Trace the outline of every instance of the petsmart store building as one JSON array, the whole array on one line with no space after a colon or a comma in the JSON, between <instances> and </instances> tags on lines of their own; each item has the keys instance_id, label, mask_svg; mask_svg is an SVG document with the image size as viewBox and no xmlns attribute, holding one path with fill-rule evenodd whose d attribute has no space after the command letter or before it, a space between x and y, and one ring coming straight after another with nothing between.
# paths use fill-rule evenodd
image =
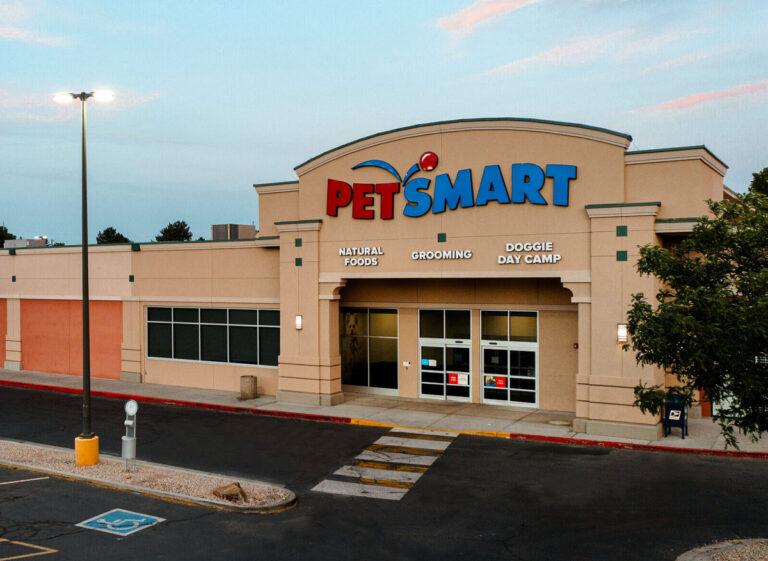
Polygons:
<instances>
[{"instance_id":1,"label":"petsmart store building","mask_svg":"<svg viewBox=\"0 0 768 561\"><path fill-rule=\"evenodd\" d=\"M696 219L708 214L706 200L732 197L722 182L727 166L703 146L629 151L631 136L597 127L532 119L502 118L447 121L411 126L365 137L317 155L295 168L297 180L257 185L259 229L256 239L181 243L139 243L91 247L92 375L131 381L237 391L242 374L256 374L260 392L286 402L335 405L357 391L415 400L460 401L486 405L572 412L577 432L651 439L660 435L658 420L633 408L633 387L640 381L656 384L671 382L664 370L638 366L632 353L624 351L626 313L633 293L655 294L659 287L655 279L638 275L635 266L640 245L671 245L691 231ZM11 249L0 250L0 353L8 369L80 374L80 247Z\"/></svg>"}]
</instances>

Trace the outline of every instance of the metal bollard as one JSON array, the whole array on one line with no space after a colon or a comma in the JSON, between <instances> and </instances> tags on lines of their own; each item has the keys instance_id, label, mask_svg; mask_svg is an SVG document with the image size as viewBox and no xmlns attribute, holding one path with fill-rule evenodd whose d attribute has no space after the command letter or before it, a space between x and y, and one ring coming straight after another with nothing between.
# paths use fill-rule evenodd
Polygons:
<instances>
[{"instance_id":1,"label":"metal bollard","mask_svg":"<svg viewBox=\"0 0 768 561\"><path fill-rule=\"evenodd\" d=\"M121 456L125 461L125 471L132 471L135 469L136 449L136 416L138 409L138 403L134 400L129 400L125 405L126 418L124 422L126 429L126 433L122 438L122 447Z\"/></svg>"}]
</instances>

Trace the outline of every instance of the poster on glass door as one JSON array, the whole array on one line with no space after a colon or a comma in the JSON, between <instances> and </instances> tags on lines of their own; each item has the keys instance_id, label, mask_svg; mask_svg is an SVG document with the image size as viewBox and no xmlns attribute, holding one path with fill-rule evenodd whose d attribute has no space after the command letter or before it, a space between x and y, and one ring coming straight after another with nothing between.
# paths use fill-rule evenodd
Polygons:
<instances>
[{"instance_id":1,"label":"poster on glass door","mask_svg":"<svg viewBox=\"0 0 768 561\"><path fill-rule=\"evenodd\" d=\"M448 372L448 385L458 385L469 386L469 374L454 373Z\"/></svg>"}]
</instances>

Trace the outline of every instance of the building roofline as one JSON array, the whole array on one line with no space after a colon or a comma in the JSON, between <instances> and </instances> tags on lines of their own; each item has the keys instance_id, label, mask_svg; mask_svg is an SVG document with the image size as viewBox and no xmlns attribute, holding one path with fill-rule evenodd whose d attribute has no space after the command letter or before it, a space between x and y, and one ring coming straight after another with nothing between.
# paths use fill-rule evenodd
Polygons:
<instances>
[{"instance_id":1,"label":"building roofline","mask_svg":"<svg viewBox=\"0 0 768 561\"><path fill-rule=\"evenodd\" d=\"M700 149L705 151L713 158L725 168L728 170L729 166L714 154L707 146L702 144L702 145L683 146L663 148L641 150L625 151L625 155L632 155L647 154L693 150Z\"/></svg>"},{"instance_id":2,"label":"building roofline","mask_svg":"<svg viewBox=\"0 0 768 561\"><path fill-rule=\"evenodd\" d=\"M306 165L334 152L364 141L389 134L433 126L437 126L464 123L501 122L518 122L578 128L598 132L615 136L622 138L625 142L631 142L632 138L631 135L600 127L576 123L530 118L506 117L487 117L483 118L470 118L438 121L423 123L387 130L362 137L327 150L309 159L294 167L294 170L298 170Z\"/></svg>"}]
</instances>

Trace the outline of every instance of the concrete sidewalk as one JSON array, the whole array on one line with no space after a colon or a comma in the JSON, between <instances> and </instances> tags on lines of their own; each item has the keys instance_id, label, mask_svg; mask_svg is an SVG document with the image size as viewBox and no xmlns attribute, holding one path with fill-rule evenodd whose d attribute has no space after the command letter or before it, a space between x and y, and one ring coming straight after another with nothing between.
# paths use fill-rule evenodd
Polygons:
<instances>
[{"instance_id":1,"label":"concrete sidewalk","mask_svg":"<svg viewBox=\"0 0 768 561\"><path fill-rule=\"evenodd\" d=\"M181 405L226 409L240 409L248 411L322 418L329 417L358 424L380 424L386 426L398 426L500 436L563 439L645 446L720 451L724 450L724 441L717 426L708 418L689 420L689 436L682 440L677 429L670 437L653 441L590 435L573 431L572 426L574 415L570 413L468 403L413 400L347 392L345 403L334 406L314 406L277 402L275 398L266 396L241 402L236 393L216 390L128 382L93 378L92 391L115 394L108 396L177 402ZM75 392L81 389L81 378L77 376L0 369L0 385L30 384L34 386L45 386L52 391L58 390ZM742 452L768 453L768 439L755 443L743 438L739 443Z\"/></svg>"}]
</instances>

